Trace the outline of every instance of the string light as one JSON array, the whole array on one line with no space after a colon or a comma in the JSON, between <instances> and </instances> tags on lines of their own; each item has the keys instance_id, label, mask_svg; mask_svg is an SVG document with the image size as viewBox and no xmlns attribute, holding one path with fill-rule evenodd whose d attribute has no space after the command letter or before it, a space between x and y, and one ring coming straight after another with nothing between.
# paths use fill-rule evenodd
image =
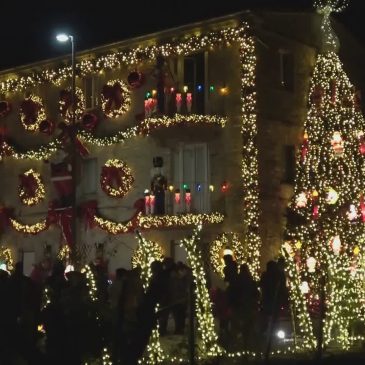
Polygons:
<instances>
[{"instance_id":1,"label":"string light","mask_svg":"<svg viewBox=\"0 0 365 365\"><path fill-rule=\"evenodd\" d=\"M33 196L29 196L25 188L21 183L19 186L19 196L22 203L26 205L31 206L35 205L42 201L45 197L45 188L43 182L42 182L40 174L36 172L32 169L29 169L31 170L27 170L23 175L26 177L30 177L33 178L36 186Z\"/></svg>"},{"instance_id":2,"label":"string light","mask_svg":"<svg viewBox=\"0 0 365 365\"><path fill-rule=\"evenodd\" d=\"M45 110L41 98L33 94L26 97L23 103L31 104L33 105L32 112L34 115L29 116L25 109L25 105L22 104L20 110L20 118L23 126L25 130L32 131L38 131L41 122L46 119Z\"/></svg>"},{"instance_id":3,"label":"string light","mask_svg":"<svg viewBox=\"0 0 365 365\"><path fill-rule=\"evenodd\" d=\"M188 262L191 269L195 287L195 310L198 326L198 332L202 340L201 351L204 356L216 356L222 353L222 350L218 344L218 336L215 329L214 319L212 311L212 305L207 287L206 276L203 264L204 261L200 250L199 249L199 236L202 229L202 224L199 222L190 239L184 239L180 242L180 246L186 249Z\"/></svg>"},{"instance_id":4,"label":"string light","mask_svg":"<svg viewBox=\"0 0 365 365\"><path fill-rule=\"evenodd\" d=\"M146 118L137 126L131 127L124 131L120 131L113 136L107 137L96 137L87 131L80 131L78 137L84 141L93 145L101 147L104 147L116 144L123 143L128 139L134 138L138 136L147 136L154 130L161 128L168 128L173 126L182 124L185 125L196 125L200 124L217 125L223 128L226 124L227 118L213 115L185 115L177 114L172 117L166 116Z\"/></svg>"},{"instance_id":5,"label":"string light","mask_svg":"<svg viewBox=\"0 0 365 365\"><path fill-rule=\"evenodd\" d=\"M11 249L4 246L0 246L0 261L6 264L6 270L9 272L13 270L14 268L13 263L13 259Z\"/></svg>"},{"instance_id":6,"label":"string light","mask_svg":"<svg viewBox=\"0 0 365 365\"><path fill-rule=\"evenodd\" d=\"M154 261L162 261L164 256L163 250L161 246L157 243L149 240L148 244L145 244L144 249L140 244L134 252L131 259L131 264L132 268L134 268L141 267L145 269L146 264L143 264L144 260L144 255L148 255L148 261L149 261L147 266L149 267L151 262ZM144 253L144 251L145 250L148 252Z\"/></svg>"},{"instance_id":7,"label":"string light","mask_svg":"<svg viewBox=\"0 0 365 365\"><path fill-rule=\"evenodd\" d=\"M139 241L138 248L132 258L132 268L133 266L133 259L137 266L141 268L141 273L140 275L145 292L146 292L150 284L152 276L151 263L154 261L162 261L162 250L160 246L154 242L146 239L140 234L137 237ZM160 343L159 334L159 326L157 322L156 326L153 330L145 351L146 355L138 363L151 364L162 363L165 357ZM158 311L158 304L155 310Z\"/></svg>"},{"instance_id":8,"label":"string light","mask_svg":"<svg viewBox=\"0 0 365 365\"><path fill-rule=\"evenodd\" d=\"M96 283L95 279L94 274L91 269L89 265L85 265L81 270L81 273L84 273L86 277L88 289L89 289L89 294L90 298L93 302L97 301L98 297L97 296L97 290Z\"/></svg>"},{"instance_id":9,"label":"string light","mask_svg":"<svg viewBox=\"0 0 365 365\"><path fill-rule=\"evenodd\" d=\"M136 228L140 228L144 230L160 228L185 227L195 225L199 222L203 222L206 224L218 224L223 222L224 217L221 213L201 214L185 214L177 215L151 216L145 216L139 213L135 221L131 221L119 223L100 217L94 216L95 223L102 229L114 235L119 234L128 233L132 231Z\"/></svg>"},{"instance_id":10,"label":"string light","mask_svg":"<svg viewBox=\"0 0 365 365\"><path fill-rule=\"evenodd\" d=\"M287 270L289 277L291 301L295 311L300 334L305 338L304 347L315 348L314 327L311 318L311 312L324 300L326 304L324 323L324 344L339 346L346 350L353 344L349 331L354 322L365 322L365 289L363 285L363 272L365 267L362 252L365 241L365 225L359 213L365 189L364 172L364 157L359 149L359 132L365 131L365 120L355 105L354 88L344 71L338 55L333 52L326 52L318 56L310 88L310 106L304 128L308 138L303 142L302 149L307 148L305 160L298 156L294 198L291 208L301 219L296 222L288 222L287 236L291 239L287 242L295 254L291 256L288 249L284 249L287 259ZM296 203L300 194L313 191L306 195L308 201L300 206ZM305 295L300 289L304 281L308 283L309 292ZM352 208L354 212L349 219L348 213ZM309 258L314 262L307 265ZM302 242L297 248L295 242ZM345 138L346 144L342 143Z\"/></svg>"},{"instance_id":11,"label":"string light","mask_svg":"<svg viewBox=\"0 0 365 365\"><path fill-rule=\"evenodd\" d=\"M19 222L15 219L10 217L9 221L13 229L14 229L18 232L35 235L47 229L48 227L47 223L45 219L40 222L31 225L25 224Z\"/></svg>"}]
</instances>

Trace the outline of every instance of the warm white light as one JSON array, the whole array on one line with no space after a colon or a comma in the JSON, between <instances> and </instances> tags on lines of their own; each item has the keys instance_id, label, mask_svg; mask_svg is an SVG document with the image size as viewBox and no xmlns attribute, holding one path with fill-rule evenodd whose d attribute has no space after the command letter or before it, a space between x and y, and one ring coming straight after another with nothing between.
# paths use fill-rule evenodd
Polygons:
<instances>
[{"instance_id":1,"label":"warm white light","mask_svg":"<svg viewBox=\"0 0 365 365\"><path fill-rule=\"evenodd\" d=\"M285 332L283 330L279 330L277 333L277 337L280 339L285 339Z\"/></svg>"},{"instance_id":2,"label":"warm white light","mask_svg":"<svg viewBox=\"0 0 365 365\"><path fill-rule=\"evenodd\" d=\"M65 42L69 40L70 37L67 34L63 33L62 34L58 34L56 37L57 41L61 42Z\"/></svg>"},{"instance_id":3,"label":"warm white light","mask_svg":"<svg viewBox=\"0 0 365 365\"><path fill-rule=\"evenodd\" d=\"M233 251L231 249L227 248L225 249L224 250L223 255L226 256L233 256Z\"/></svg>"}]
</instances>

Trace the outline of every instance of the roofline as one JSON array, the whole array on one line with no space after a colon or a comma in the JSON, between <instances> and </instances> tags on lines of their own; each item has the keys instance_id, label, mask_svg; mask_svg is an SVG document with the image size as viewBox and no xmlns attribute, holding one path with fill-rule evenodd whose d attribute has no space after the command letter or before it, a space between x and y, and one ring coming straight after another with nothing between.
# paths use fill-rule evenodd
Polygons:
<instances>
[{"instance_id":1,"label":"roofline","mask_svg":"<svg viewBox=\"0 0 365 365\"><path fill-rule=\"evenodd\" d=\"M244 11L238 12L223 16L195 22L184 25L139 36L115 42L76 52L76 58L85 57L92 53L96 54L101 53L115 49L121 49L129 47L137 43L139 45L155 39L160 39L176 37L187 31L197 31L199 27L213 25L222 27L226 21L227 23L241 20L242 17L251 13L250 9ZM39 68L59 62L66 62L70 61L70 54L52 58L51 58L15 67L6 69L0 71L1 76L8 74L22 72L34 68Z\"/></svg>"}]
</instances>

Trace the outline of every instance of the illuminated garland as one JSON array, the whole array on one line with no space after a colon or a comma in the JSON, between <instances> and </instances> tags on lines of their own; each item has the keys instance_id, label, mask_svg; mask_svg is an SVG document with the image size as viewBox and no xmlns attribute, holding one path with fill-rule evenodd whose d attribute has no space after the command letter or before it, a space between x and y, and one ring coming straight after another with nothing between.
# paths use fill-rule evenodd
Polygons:
<instances>
[{"instance_id":1,"label":"illuminated garland","mask_svg":"<svg viewBox=\"0 0 365 365\"><path fill-rule=\"evenodd\" d=\"M72 100L72 91L71 86L65 90L61 91L61 97L59 101L59 109L60 113L64 119L67 124L72 124L72 115L73 111ZM81 119L85 111L85 96L80 88L76 87L75 92L75 101L76 105L75 110L75 122ZM63 93L63 98L62 96Z\"/></svg>"},{"instance_id":2,"label":"illuminated garland","mask_svg":"<svg viewBox=\"0 0 365 365\"><path fill-rule=\"evenodd\" d=\"M212 311L212 305L207 287L206 276L203 262L204 262L200 248L199 242L199 235L202 229L202 225L200 223L196 229L195 229L191 238L189 239L184 239L180 242L180 246L186 249L188 262L192 270L192 274L195 286L195 303L198 326L198 332L202 340L202 346L201 350L203 356L216 356L222 353L222 350L218 344L218 336L215 329L214 319Z\"/></svg>"},{"instance_id":3,"label":"illuminated garland","mask_svg":"<svg viewBox=\"0 0 365 365\"><path fill-rule=\"evenodd\" d=\"M31 94L26 97L21 106L20 111L20 118L23 126L25 130L32 131L39 131L39 126L42 121L46 119L45 110L41 98L35 95ZM33 115L29 116L25 109L25 104L32 105L35 110L31 111Z\"/></svg>"},{"instance_id":4,"label":"illuminated garland","mask_svg":"<svg viewBox=\"0 0 365 365\"><path fill-rule=\"evenodd\" d=\"M32 169L31 169L22 174L26 177L30 177L33 178L36 185L36 188L33 196L29 196L26 191L25 187L21 184L19 186L19 196L22 203L29 206L32 206L37 204L43 200L45 196L45 188L43 182L42 182L40 174L36 172Z\"/></svg>"},{"instance_id":5,"label":"illuminated garland","mask_svg":"<svg viewBox=\"0 0 365 365\"><path fill-rule=\"evenodd\" d=\"M214 48L222 45L229 45L233 42L237 41L244 43L251 38L247 35L248 25L244 23L239 27L227 28L206 34L192 36L187 39L173 43L166 43L162 45L152 45L144 47L138 47L131 49L124 49L109 53L105 55L97 56L93 59L89 58L76 63L76 74L82 77L99 73L105 71L119 68L123 65L132 66L143 60L155 60L157 55L161 54L165 57L177 55L184 56L197 52L204 49ZM72 66L66 66L53 69L48 69L38 72L33 72L17 77L10 77L0 83L0 93L14 93L23 91L45 83L50 83L58 86L64 81L72 77Z\"/></svg>"},{"instance_id":6,"label":"illuminated garland","mask_svg":"<svg viewBox=\"0 0 365 365\"><path fill-rule=\"evenodd\" d=\"M191 115L185 115L177 114L172 117L166 116L148 118L144 119L138 126L131 127L124 131L120 131L113 136L107 137L96 137L91 133L87 131L79 131L78 137L88 143L101 147L111 146L111 145L123 143L128 139L140 136L147 136L154 130L161 128L167 128L179 125L216 125L223 128L227 122L227 118L214 115L199 115L195 114Z\"/></svg>"},{"instance_id":7,"label":"illuminated garland","mask_svg":"<svg viewBox=\"0 0 365 365\"><path fill-rule=\"evenodd\" d=\"M140 215L138 221L138 227L145 229L163 228L172 227L183 227L187 226L196 225L200 223L205 224L218 224L223 222L224 218L223 214L217 213L212 213L210 214L187 214L175 215L153 216L146 216Z\"/></svg>"},{"instance_id":8,"label":"illuminated garland","mask_svg":"<svg viewBox=\"0 0 365 365\"><path fill-rule=\"evenodd\" d=\"M135 221L132 221L117 223L107 219L99 217L95 215L94 218L95 223L102 229L114 235L132 232L136 228L140 228L144 230L160 228L164 228L183 227L195 225L199 222L203 222L206 224L218 224L223 222L224 217L221 213L201 214L187 214L175 215L153 216L145 216L139 213Z\"/></svg>"},{"instance_id":9,"label":"illuminated garland","mask_svg":"<svg viewBox=\"0 0 365 365\"><path fill-rule=\"evenodd\" d=\"M12 218L10 218L9 221L13 229L14 229L18 232L22 233L35 235L47 229L48 227L47 223L45 219L40 222L31 225L25 224L23 224Z\"/></svg>"},{"instance_id":10,"label":"illuminated garland","mask_svg":"<svg viewBox=\"0 0 365 365\"><path fill-rule=\"evenodd\" d=\"M120 160L114 159L109 159L105 164L102 170L100 182L102 189L108 196L114 197L121 198L125 196L130 189L134 181L131 170L126 163ZM114 181L117 181L120 185L115 188L110 184Z\"/></svg>"},{"instance_id":11,"label":"illuminated garland","mask_svg":"<svg viewBox=\"0 0 365 365\"><path fill-rule=\"evenodd\" d=\"M94 274L91 269L89 265L85 265L81 270L81 273L84 273L86 277L87 282L87 286L89 290L89 295L91 299L93 302L97 301L98 297L97 296L97 290L96 283L95 279Z\"/></svg>"},{"instance_id":12,"label":"illuminated garland","mask_svg":"<svg viewBox=\"0 0 365 365\"><path fill-rule=\"evenodd\" d=\"M244 263L244 252L241 251L242 245L237 234L235 233L223 233L216 238L211 244L210 249L210 260L213 270L223 278L225 273L223 273L224 265L223 254L224 249L231 249L235 260L239 266Z\"/></svg>"},{"instance_id":13,"label":"illuminated garland","mask_svg":"<svg viewBox=\"0 0 365 365\"><path fill-rule=\"evenodd\" d=\"M14 269L13 262L12 254L11 249L7 248L3 246L0 246L0 261L3 261L6 265L7 271L11 271Z\"/></svg>"},{"instance_id":14,"label":"illuminated garland","mask_svg":"<svg viewBox=\"0 0 365 365\"><path fill-rule=\"evenodd\" d=\"M242 121L242 126L241 130L242 136L242 167L243 215L244 237L243 244L247 245L245 261L248 265L253 276L257 280L259 280L260 256L260 252L262 243L259 234L259 224L258 220L260 211L259 206L258 167L257 130L256 95L255 87L256 65L255 45L252 37L243 37L239 38L240 52L241 89ZM238 251L243 252L243 247Z\"/></svg>"},{"instance_id":15,"label":"illuminated garland","mask_svg":"<svg viewBox=\"0 0 365 365\"><path fill-rule=\"evenodd\" d=\"M94 215L94 220L98 227L108 232L109 233L114 235L126 233L133 231L133 230L135 226L134 222L130 221L126 223L117 223L107 219L101 217L95 216Z\"/></svg>"},{"instance_id":16,"label":"illuminated garland","mask_svg":"<svg viewBox=\"0 0 365 365\"><path fill-rule=\"evenodd\" d=\"M146 292L150 284L151 278L152 278L151 263L156 260L161 261L162 255L160 257L160 250L162 251L160 246L154 242L144 239L139 233L138 237L139 243L138 248L132 258L132 267L140 266L141 270L141 274L140 275L145 292ZM158 363L162 363L164 359L164 356L159 337L159 324L153 330L145 351L147 356L138 361L141 363L151 365ZM133 258L137 265L133 266ZM156 311L159 310L157 306Z\"/></svg>"},{"instance_id":17,"label":"illuminated garland","mask_svg":"<svg viewBox=\"0 0 365 365\"><path fill-rule=\"evenodd\" d=\"M128 111L130 107L131 103L130 92L127 86L123 81L119 80L110 80L104 87L101 95L102 103L102 109L105 115L110 118L116 118L120 117Z\"/></svg>"},{"instance_id":18,"label":"illuminated garland","mask_svg":"<svg viewBox=\"0 0 365 365\"><path fill-rule=\"evenodd\" d=\"M50 158L52 154L56 152L62 145L60 141L56 140L44 146L39 147L35 149L29 150L25 152L21 152L17 151L14 147L9 145L7 142L3 142L0 146L0 162L5 156L10 156L18 160L24 159L35 160L46 160Z\"/></svg>"}]
</instances>

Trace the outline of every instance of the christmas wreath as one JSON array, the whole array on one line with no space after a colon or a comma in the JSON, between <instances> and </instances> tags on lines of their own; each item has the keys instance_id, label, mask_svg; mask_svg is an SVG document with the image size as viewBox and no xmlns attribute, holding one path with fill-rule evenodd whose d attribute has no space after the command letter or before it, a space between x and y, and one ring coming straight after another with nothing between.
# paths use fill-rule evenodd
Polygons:
<instances>
[{"instance_id":1,"label":"christmas wreath","mask_svg":"<svg viewBox=\"0 0 365 365\"><path fill-rule=\"evenodd\" d=\"M40 125L42 121L46 120L46 116L44 107L41 99L35 95L31 94L25 98L21 104L20 109L20 116L22 124L26 130L33 131L38 131Z\"/></svg>"},{"instance_id":2,"label":"christmas wreath","mask_svg":"<svg viewBox=\"0 0 365 365\"><path fill-rule=\"evenodd\" d=\"M60 91L59 109L61 114L64 119L64 121L68 124L72 123L72 88L68 88ZM85 108L85 100L83 92L80 88L76 88L75 93L75 116L76 122L82 118Z\"/></svg>"},{"instance_id":3,"label":"christmas wreath","mask_svg":"<svg viewBox=\"0 0 365 365\"><path fill-rule=\"evenodd\" d=\"M19 175L20 182L19 189L19 195L21 202L25 205L32 206L37 204L44 199L45 195L45 190L44 185L41 180L40 173L35 172L32 168L24 173Z\"/></svg>"},{"instance_id":4,"label":"christmas wreath","mask_svg":"<svg viewBox=\"0 0 365 365\"><path fill-rule=\"evenodd\" d=\"M132 174L130 169L125 162L115 159L109 159L102 168L101 177L100 183L103 190L108 196L114 197L121 198L125 196L130 189L134 181ZM117 187L113 187L114 183Z\"/></svg>"},{"instance_id":5,"label":"christmas wreath","mask_svg":"<svg viewBox=\"0 0 365 365\"><path fill-rule=\"evenodd\" d=\"M102 109L105 115L110 118L117 118L121 116L126 113L129 109L131 104L130 92L127 86L124 82L117 80L112 80L102 87Z\"/></svg>"}]
</instances>

